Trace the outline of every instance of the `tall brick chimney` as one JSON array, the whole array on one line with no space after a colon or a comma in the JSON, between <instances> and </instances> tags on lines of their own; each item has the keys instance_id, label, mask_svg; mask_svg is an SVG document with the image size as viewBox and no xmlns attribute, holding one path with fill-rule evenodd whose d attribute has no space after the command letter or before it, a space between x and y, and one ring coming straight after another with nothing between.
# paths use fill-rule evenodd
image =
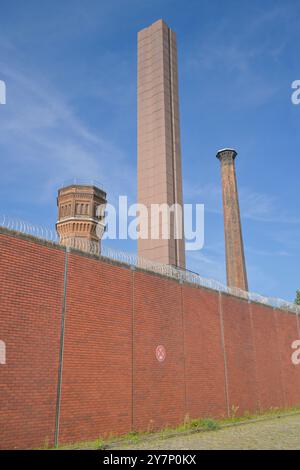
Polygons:
<instances>
[{"instance_id":1,"label":"tall brick chimney","mask_svg":"<svg viewBox=\"0 0 300 470\"><path fill-rule=\"evenodd\" d=\"M58 206L58 219L56 227L62 245L80 249L95 254L101 254L100 241L103 235L105 228L103 221L106 202L106 193L94 185L80 184L71 184L58 190L57 204Z\"/></svg>"},{"instance_id":2,"label":"tall brick chimney","mask_svg":"<svg viewBox=\"0 0 300 470\"><path fill-rule=\"evenodd\" d=\"M236 177L234 161L238 153L232 149L226 148L218 151L217 156L221 163L222 185L224 220L226 259L227 285L230 287L235 287L247 291L248 285L245 261L240 215Z\"/></svg>"},{"instance_id":3,"label":"tall brick chimney","mask_svg":"<svg viewBox=\"0 0 300 470\"><path fill-rule=\"evenodd\" d=\"M185 246L183 224L183 207L180 129L179 116L178 69L176 34L161 19L138 32L138 163L137 167L138 179L138 203L142 204L147 207L149 215L154 205L159 206L167 205L171 207L176 204L179 210L174 212L167 222L155 221L148 215L144 220L149 226L149 232L157 223L160 232L166 227L170 232L170 238L164 238L161 233L158 239L152 238L150 232L147 239L138 238L138 255L143 258L169 265L185 268Z\"/></svg>"}]
</instances>

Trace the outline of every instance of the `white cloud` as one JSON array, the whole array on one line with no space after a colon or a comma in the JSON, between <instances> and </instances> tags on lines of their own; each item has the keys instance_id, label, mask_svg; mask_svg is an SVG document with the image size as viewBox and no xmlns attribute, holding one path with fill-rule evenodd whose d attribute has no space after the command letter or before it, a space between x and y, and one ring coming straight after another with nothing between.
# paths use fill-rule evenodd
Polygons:
<instances>
[{"instance_id":1,"label":"white cloud","mask_svg":"<svg viewBox=\"0 0 300 470\"><path fill-rule=\"evenodd\" d=\"M96 132L91 130L78 118L70 105L55 89L39 76L34 75L29 71L23 71L1 64L1 69L6 78L8 91L8 101L1 126L0 142L2 156L6 149L11 159L9 167L10 177L20 178L20 168L26 164L30 165L32 179L36 183L40 178L39 193L39 199L45 202L49 199L54 200L53 195L58 185L70 178L92 178L100 181L107 190L109 194L130 193L134 175L132 167L126 163L124 153L117 145L101 136L101 128ZM123 171L118 171L121 166ZM36 194L31 196L36 199Z\"/></svg>"},{"instance_id":2,"label":"white cloud","mask_svg":"<svg viewBox=\"0 0 300 470\"><path fill-rule=\"evenodd\" d=\"M300 217L287 213L285 209L282 208L278 197L272 194L258 192L248 187L242 187L238 189L241 214L241 219L249 219L258 222L263 222L283 224L300 224ZM218 214L222 215L222 199L221 182L220 185L214 184L206 184L202 186L191 187L186 189L186 196L191 200L205 204L205 212Z\"/></svg>"},{"instance_id":3,"label":"white cloud","mask_svg":"<svg viewBox=\"0 0 300 470\"><path fill-rule=\"evenodd\" d=\"M232 28L232 19L226 16L218 21L215 26L205 36L200 33L192 47L188 51L187 63L192 72L194 77L199 77L199 82L203 84L203 74L211 76L213 81L218 76L218 84L215 89L213 98L209 94L209 100L214 100L227 107L231 111L243 109L257 108L272 101L281 89L281 85L276 75L270 73L268 65L277 62L288 46L291 38L289 25L296 20L292 10L287 9L285 5L269 9L263 8L254 15L250 16L248 21L238 23L236 30ZM285 34L277 35L266 34L266 31L276 27L284 29ZM258 64L262 61L267 65L263 68L259 68Z\"/></svg>"},{"instance_id":4,"label":"white cloud","mask_svg":"<svg viewBox=\"0 0 300 470\"><path fill-rule=\"evenodd\" d=\"M225 283L225 262L224 255L220 256L216 254L209 253L205 250L194 252L187 252L186 256L187 260L187 265L188 269L197 273L204 277L217 280L221 282Z\"/></svg>"}]
</instances>

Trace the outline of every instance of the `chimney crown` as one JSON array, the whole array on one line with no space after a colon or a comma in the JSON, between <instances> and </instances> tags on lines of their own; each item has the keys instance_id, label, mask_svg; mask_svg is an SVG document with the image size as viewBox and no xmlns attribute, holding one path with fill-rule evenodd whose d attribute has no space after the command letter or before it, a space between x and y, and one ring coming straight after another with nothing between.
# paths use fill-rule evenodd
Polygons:
<instances>
[{"instance_id":1,"label":"chimney crown","mask_svg":"<svg viewBox=\"0 0 300 470\"><path fill-rule=\"evenodd\" d=\"M235 160L233 159L235 159L237 155L237 151L233 149L229 148L223 148L225 149L220 149L217 153L216 157L221 161L224 159L228 160L229 159Z\"/></svg>"}]
</instances>

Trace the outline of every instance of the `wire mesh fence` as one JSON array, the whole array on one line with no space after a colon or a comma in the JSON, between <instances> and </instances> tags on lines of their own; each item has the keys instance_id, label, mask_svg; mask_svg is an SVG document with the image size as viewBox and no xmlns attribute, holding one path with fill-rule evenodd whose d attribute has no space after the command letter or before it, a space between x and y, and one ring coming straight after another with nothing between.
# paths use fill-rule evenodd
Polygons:
<instances>
[{"instance_id":1,"label":"wire mesh fence","mask_svg":"<svg viewBox=\"0 0 300 470\"><path fill-rule=\"evenodd\" d=\"M152 272L183 282L197 285L211 289L220 292L227 293L246 300L250 302L256 302L276 308L291 311L298 315L300 314L300 306L282 299L278 298L263 296L257 293L244 291L240 289L227 286L218 281L206 278L201 276L197 273L173 266L151 261L140 257L135 254L121 251L113 249L105 245L101 245L101 254L99 243L85 239L77 239L73 243L69 244L69 248L90 254L94 256L102 257L122 263L132 267ZM25 234L60 245L56 231L42 226L34 225L25 221L15 218L14 219L3 216L0 220L0 227Z\"/></svg>"},{"instance_id":2,"label":"wire mesh fence","mask_svg":"<svg viewBox=\"0 0 300 470\"><path fill-rule=\"evenodd\" d=\"M60 186L61 188L65 188L65 187L74 185L83 186L94 186L102 190L103 191L104 189L103 184L98 181L98 180L86 178L72 178L63 181Z\"/></svg>"}]
</instances>

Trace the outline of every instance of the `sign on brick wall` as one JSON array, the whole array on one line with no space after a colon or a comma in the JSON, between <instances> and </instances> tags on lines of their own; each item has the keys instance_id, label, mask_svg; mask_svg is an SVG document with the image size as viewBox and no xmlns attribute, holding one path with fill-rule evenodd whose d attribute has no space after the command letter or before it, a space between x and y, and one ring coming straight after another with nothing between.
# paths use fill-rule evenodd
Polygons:
<instances>
[{"instance_id":1,"label":"sign on brick wall","mask_svg":"<svg viewBox=\"0 0 300 470\"><path fill-rule=\"evenodd\" d=\"M165 360L166 356L166 350L164 346L162 345L158 345L156 349L156 357L159 362L163 362Z\"/></svg>"},{"instance_id":2,"label":"sign on brick wall","mask_svg":"<svg viewBox=\"0 0 300 470\"><path fill-rule=\"evenodd\" d=\"M6 346L4 341L0 340L0 365L2 365L6 364Z\"/></svg>"}]
</instances>

